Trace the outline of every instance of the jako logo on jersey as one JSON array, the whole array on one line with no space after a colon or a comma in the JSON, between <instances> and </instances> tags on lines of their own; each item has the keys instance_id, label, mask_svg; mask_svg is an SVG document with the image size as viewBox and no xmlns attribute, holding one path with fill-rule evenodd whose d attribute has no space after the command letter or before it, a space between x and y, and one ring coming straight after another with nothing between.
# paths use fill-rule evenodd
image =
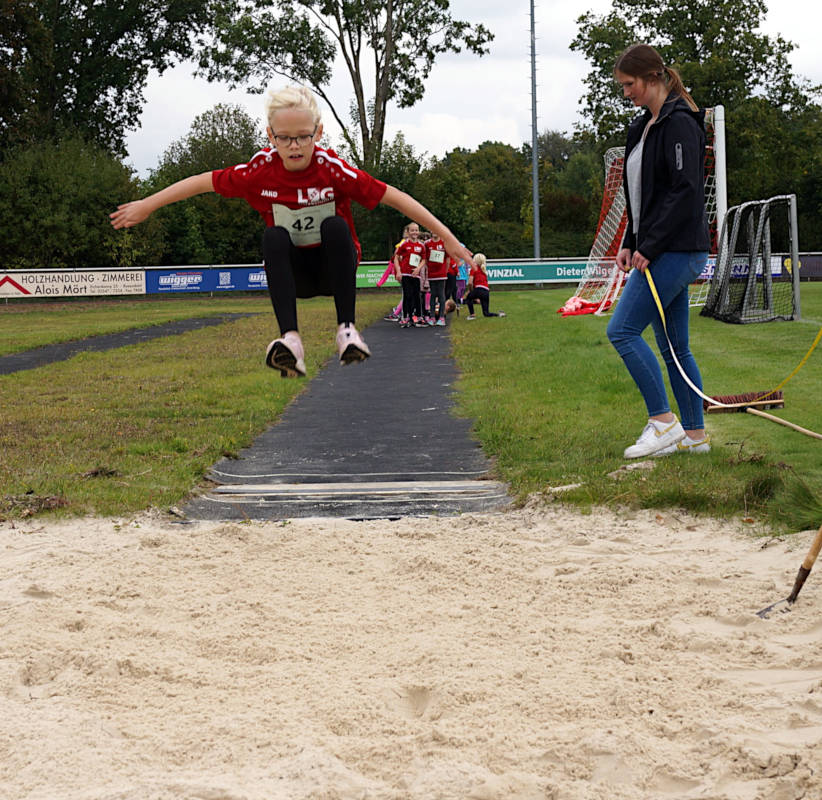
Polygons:
<instances>
[{"instance_id":1,"label":"jako logo on jersey","mask_svg":"<svg viewBox=\"0 0 822 800\"><path fill-rule=\"evenodd\" d=\"M305 194L302 189L297 189L297 201L302 205L314 205L323 203L334 199L334 192L333 187L327 187L320 189L311 187L305 190Z\"/></svg>"},{"instance_id":2,"label":"jako logo on jersey","mask_svg":"<svg viewBox=\"0 0 822 800\"><path fill-rule=\"evenodd\" d=\"M261 191L261 197L278 198L278 191L274 190L265 189Z\"/></svg>"}]
</instances>

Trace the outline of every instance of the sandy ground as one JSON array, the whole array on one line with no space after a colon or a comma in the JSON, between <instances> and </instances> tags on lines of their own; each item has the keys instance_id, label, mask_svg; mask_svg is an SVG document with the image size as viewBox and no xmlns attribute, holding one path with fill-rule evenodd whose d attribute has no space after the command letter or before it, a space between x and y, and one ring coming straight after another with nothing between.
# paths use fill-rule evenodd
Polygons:
<instances>
[{"instance_id":1,"label":"sandy ground","mask_svg":"<svg viewBox=\"0 0 822 800\"><path fill-rule=\"evenodd\" d=\"M584 515L552 505L509 513L386 522L303 520L281 523L180 523L152 517L0 524L0 798L65 800L301 800L305 798L445 798L483 800L657 799L790 800L822 798L822 578L813 571L793 611L762 620L754 612L788 594L814 532L765 543L742 526L651 512Z\"/></svg>"}]
</instances>

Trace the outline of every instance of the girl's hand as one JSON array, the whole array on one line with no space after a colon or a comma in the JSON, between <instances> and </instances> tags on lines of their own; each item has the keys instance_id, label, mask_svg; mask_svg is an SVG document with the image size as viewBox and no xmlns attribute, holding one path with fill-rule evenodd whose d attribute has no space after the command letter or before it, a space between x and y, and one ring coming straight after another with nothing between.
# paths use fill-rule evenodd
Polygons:
<instances>
[{"instance_id":1,"label":"girl's hand","mask_svg":"<svg viewBox=\"0 0 822 800\"><path fill-rule=\"evenodd\" d=\"M472 267L476 266L473 261L473 253L464 246L460 244L456 237L452 235L443 238L447 254L457 262L464 261Z\"/></svg>"},{"instance_id":2,"label":"girl's hand","mask_svg":"<svg viewBox=\"0 0 822 800\"><path fill-rule=\"evenodd\" d=\"M628 248L621 248L617 254L616 259L616 264L619 269L624 272L629 272L631 268L632 251Z\"/></svg>"},{"instance_id":3,"label":"girl's hand","mask_svg":"<svg viewBox=\"0 0 822 800\"><path fill-rule=\"evenodd\" d=\"M128 228L132 227L142 222L150 216L151 212L144 200L139 200L119 205L117 211L110 214L111 224L115 229Z\"/></svg>"}]
</instances>

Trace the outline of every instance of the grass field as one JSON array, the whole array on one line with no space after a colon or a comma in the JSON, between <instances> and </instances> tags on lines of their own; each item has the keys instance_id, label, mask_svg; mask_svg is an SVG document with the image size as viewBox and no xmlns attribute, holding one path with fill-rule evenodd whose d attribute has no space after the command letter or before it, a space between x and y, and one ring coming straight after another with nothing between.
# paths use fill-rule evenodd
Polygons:
<instances>
[{"instance_id":1,"label":"grass field","mask_svg":"<svg viewBox=\"0 0 822 800\"><path fill-rule=\"evenodd\" d=\"M116 515L182 503L219 456L236 453L274 420L307 382L285 381L261 366L263 348L276 332L267 297L260 295L0 306L0 355L51 343L184 318L240 311L265 313L219 326L103 353L85 353L66 362L0 377L0 515L11 518L37 513ZM608 318L562 318L555 313L570 293L566 289L492 292L492 307L506 309L506 319L450 318L454 355L460 370L458 412L474 420L475 434L518 500L553 487L579 483L580 487L562 493L562 500L585 508L597 505L673 508L720 516L740 515L780 530L816 527L821 522L822 442L746 414L718 414L706 419L715 446L710 456L660 458L655 469L608 476L623 464L622 450L637 437L645 421L644 406L629 376L604 335ZM692 342L709 395L769 390L786 377L806 352L822 322L822 283L802 285L803 321L733 326L692 315ZM822 346L785 389L786 407L774 413L808 429L822 430L818 401L822 390ZM320 298L301 302L301 326L306 344L309 378L333 355L333 303ZM357 304L360 328L381 317L397 293L362 293Z\"/></svg>"}]
</instances>

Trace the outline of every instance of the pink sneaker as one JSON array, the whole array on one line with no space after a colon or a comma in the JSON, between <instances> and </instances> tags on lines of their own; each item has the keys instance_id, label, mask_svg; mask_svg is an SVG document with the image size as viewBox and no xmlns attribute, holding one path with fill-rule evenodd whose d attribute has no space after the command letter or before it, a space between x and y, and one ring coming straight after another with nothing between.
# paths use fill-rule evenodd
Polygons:
<instances>
[{"instance_id":1,"label":"pink sneaker","mask_svg":"<svg viewBox=\"0 0 822 800\"><path fill-rule=\"evenodd\" d=\"M300 336L297 331L288 331L280 338L274 340L268 345L265 362L267 366L279 370L282 378L293 377L305 377L306 373L304 359L304 351Z\"/></svg>"},{"instance_id":2,"label":"pink sneaker","mask_svg":"<svg viewBox=\"0 0 822 800\"><path fill-rule=\"evenodd\" d=\"M336 337L336 344L341 363L345 365L364 360L371 355L370 350L353 324L347 323L339 325Z\"/></svg>"}]
</instances>

